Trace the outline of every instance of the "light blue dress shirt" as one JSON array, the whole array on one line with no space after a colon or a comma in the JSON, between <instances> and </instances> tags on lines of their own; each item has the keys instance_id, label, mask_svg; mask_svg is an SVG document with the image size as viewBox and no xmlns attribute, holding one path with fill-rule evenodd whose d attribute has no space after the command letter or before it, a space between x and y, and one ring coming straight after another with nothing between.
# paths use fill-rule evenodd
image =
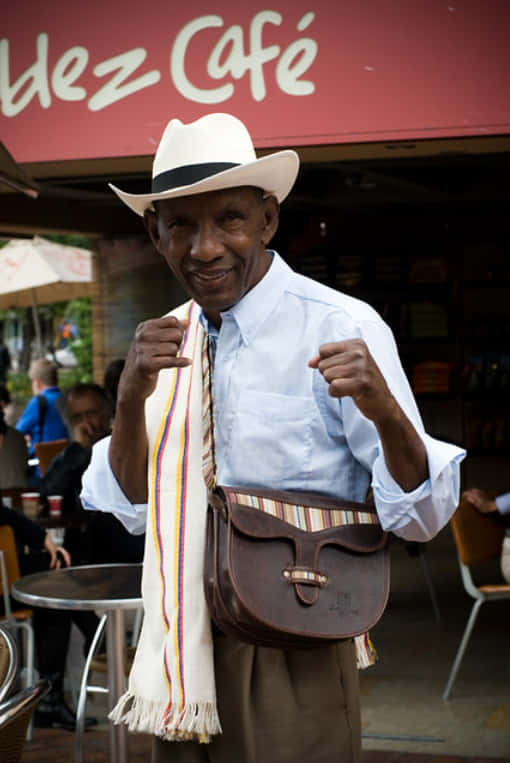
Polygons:
<instances>
[{"instance_id":1,"label":"light blue dress shirt","mask_svg":"<svg viewBox=\"0 0 510 763\"><path fill-rule=\"evenodd\" d=\"M410 540L429 540L445 525L458 504L459 493L459 465L466 451L426 435L390 329L369 305L296 273L274 252L272 264L263 279L234 306L223 313L220 331L205 322L215 346L213 381L217 472L218 484L316 492L361 502L371 484L382 527ZM361 337L366 342L391 391L422 439L428 456L429 479L410 493L405 493L389 474L375 425L361 414L351 397L332 398L320 372L307 366L323 343ZM94 446L91 463L83 478L82 502L85 508L112 511L132 533L144 532L146 505L131 505L123 494L108 464L108 438Z\"/></svg>"},{"instance_id":2,"label":"light blue dress shirt","mask_svg":"<svg viewBox=\"0 0 510 763\"><path fill-rule=\"evenodd\" d=\"M502 514L510 514L510 492L508 493L502 494L496 497L495 501L499 512Z\"/></svg>"},{"instance_id":3,"label":"light blue dress shirt","mask_svg":"<svg viewBox=\"0 0 510 763\"><path fill-rule=\"evenodd\" d=\"M495 498L495 502L499 513L506 517L510 514L510 491L509 493L501 494ZM510 538L510 526L507 526L505 532L506 536ZM506 524L508 525L508 521Z\"/></svg>"}]
</instances>

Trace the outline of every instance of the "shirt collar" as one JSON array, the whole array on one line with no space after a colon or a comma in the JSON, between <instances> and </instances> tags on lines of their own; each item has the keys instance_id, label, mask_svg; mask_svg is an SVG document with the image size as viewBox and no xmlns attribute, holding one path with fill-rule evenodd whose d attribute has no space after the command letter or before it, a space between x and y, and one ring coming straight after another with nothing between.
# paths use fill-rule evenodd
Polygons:
<instances>
[{"instance_id":1,"label":"shirt collar","mask_svg":"<svg viewBox=\"0 0 510 763\"><path fill-rule=\"evenodd\" d=\"M221 313L222 321L232 318L236 322L244 344L249 344L254 338L259 328L277 306L292 274L292 270L276 251L269 251L272 260L269 269L263 277L238 303L228 310ZM219 335L217 329L209 322L202 312L200 318L202 325L211 336Z\"/></svg>"}]
</instances>

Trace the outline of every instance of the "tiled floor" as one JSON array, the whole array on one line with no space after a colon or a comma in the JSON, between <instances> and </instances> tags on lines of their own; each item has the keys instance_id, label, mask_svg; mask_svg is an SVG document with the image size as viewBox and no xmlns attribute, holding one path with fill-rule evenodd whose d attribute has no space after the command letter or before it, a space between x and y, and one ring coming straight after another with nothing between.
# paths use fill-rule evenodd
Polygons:
<instances>
[{"instance_id":1,"label":"tiled floor","mask_svg":"<svg viewBox=\"0 0 510 763\"><path fill-rule=\"evenodd\" d=\"M449 701L444 704L442 694L473 602L463 590L452 540L448 528L425 548L429 568L437 593L441 619L436 621L419 559L410 557L401 545L392 545L392 591L387 612L372 634L380 659L376 666L361 673L361 701L365 749L479 757L485 760L510 757L510 658L508 648L508 632L510 624L510 602L491 602L482 608ZM492 568L479 572L492 575ZM500 575L495 564L494 575Z\"/></svg>"},{"instance_id":2,"label":"tiled floor","mask_svg":"<svg viewBox=\"0 0 510 763\"><path fill-rule=\"evenodd\" d=\"M73 760L74 748L74 735L68 732L48 730L35 730L34 737L31 742L26 744L23 756L23 763L69 763ZM362 763L487 763L489 759L485 757L466 757L383 751L363 751ZM109 763L108 744L108 733L103 730L97 730L86 733L84 752L84 763ZM150 763L150 739L144 735L129 735L128 758L130 763ZM491 763L506 763L508 759L496 759L490 758ZM260 761L260 763L270 763L270 761ZM296 761L296 763L306 763L306 761Z\"/></svg>"},{"instance_id":3,"label":"tiled floor","mask_svg":"<svg viewBox=\"0 0 510 763\"><path fill-rule=\"evenodd\" d=\"M410 557L403 546L397 543L392 544L392 589L388 609L372 635L380 658L377 665L360 674L363 733L363 763L492 763L510 761L510 659L508 651L508 632L510 624L510 607L508 603L490 604L483 607L450 701L443 704L441 697L455 653L471 607L471 601L463 591L451 536L446 529L425 548L428 565L437 593L441 617L440 621L436 621L419 558ZM23 760L32 763L70 763L73 753L73 735L69 733L35 730L33 741L27 745ZM88 732L85 738L85 761L108 762L108 736L103 725L98 729ZM129 735L129 762L150 761L150 739L142 735ZM102 710L92 700L88 712L94 714Z\"/></svg>"}]
</instances>

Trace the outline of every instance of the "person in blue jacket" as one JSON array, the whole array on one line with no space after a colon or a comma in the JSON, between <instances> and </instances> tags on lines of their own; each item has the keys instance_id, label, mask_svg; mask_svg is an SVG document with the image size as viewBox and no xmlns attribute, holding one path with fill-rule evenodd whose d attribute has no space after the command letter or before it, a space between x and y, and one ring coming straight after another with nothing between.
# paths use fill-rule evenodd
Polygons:
<instances>
[{"instance_id":1,"label":"person in blue jacket","mask_svg":"<svg viewBox=\"0 0 510 763\"><path fill-rule=\"evenodd\" d=\"M15 428L24 434L27 441L30 458L34 455L34 444L38 442L45 442L58 439L69 438L68 430L58 410L57 402L61 394L58 385L58 370L55 364L41 357L32 363L29 370L29 376L31 380L33 396L29 401L17 422ZM36 487L40 476L38 467L36 467L32 481L32 487Z\"/></svg>"}]
</instances>

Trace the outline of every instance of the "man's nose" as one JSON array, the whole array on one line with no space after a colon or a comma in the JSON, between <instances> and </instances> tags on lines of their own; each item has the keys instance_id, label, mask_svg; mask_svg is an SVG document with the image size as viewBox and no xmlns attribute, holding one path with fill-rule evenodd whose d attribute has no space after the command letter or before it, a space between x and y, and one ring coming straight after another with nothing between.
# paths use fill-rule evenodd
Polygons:
<instances>
[{"instance_id":1,"label":"man's nose","mask_svg":"<svg viewBox=\"0 0 510 763\"><path fill-rule=\"evenodd\" d=\"M222 255L224 250L223 242L214 225L205 223L198 226L194 233L191 248L191 256L199 260L208 261L214 260Z\"/></svg>"}]
</instances>

